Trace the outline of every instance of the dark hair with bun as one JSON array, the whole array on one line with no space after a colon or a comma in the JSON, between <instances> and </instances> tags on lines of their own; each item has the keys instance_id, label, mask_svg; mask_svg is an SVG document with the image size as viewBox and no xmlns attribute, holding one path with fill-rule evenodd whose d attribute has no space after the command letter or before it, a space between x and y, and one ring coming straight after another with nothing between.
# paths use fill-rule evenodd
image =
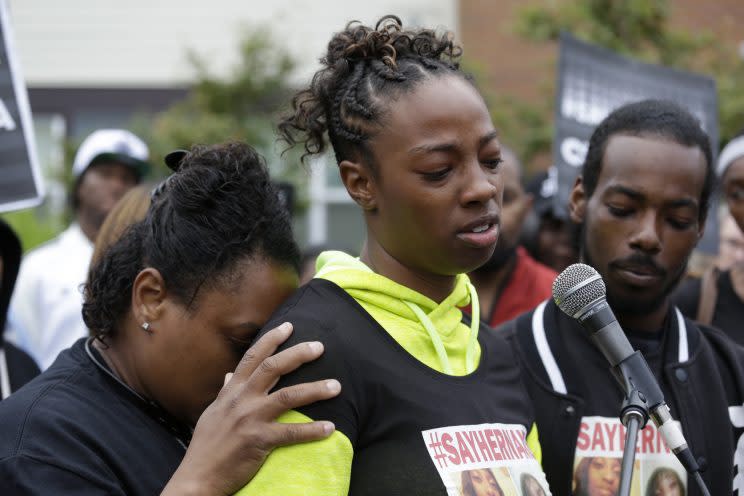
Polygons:
<instances>
[{"instance_id":1,"label":"dark hair with bun","mask_svg":"<svg viewBox=\"0 0 744 496\"><path fill-rule=\"evenodd\" d=\"M461 71L458 60L463 50L454 43L451 32L440 33L429 29L403 30L401 21L397 16L388 15L379 20L374 29L354 21L350 22L343 31L335 34L329 43L327 53L321 60L322 68L315 74L309 87L299 92L292 100L292 113L284 118L278 126L280 134L290 147L301 142L304 147L303 160L309 155L323 152L326 148L326 131L338 162L363 158L371 166L374 162L366 143L382 125L390 101L411 90L419 82L427 78L447 74L457 74L470 81L470 77Z\"/></svg>"},{"instance_id":2,"label":"dark hair with bun","mask_svg":"<svg viewBox=\"0 0 744 496\"><path fill-rule=\"evenodd\" d=\"M222 145L194 147L181 161L178 172L170 176L155 196L144 220L133 225L105 253L101 259L92 269L84 291L83 319L94 335L103 336L114 333L119 323L131 306L131 293L135 278L143 268L152 267L160 272L169 291L188 308L193 309L201 288L231 283L239 265L253 258L263 258L299 270L299 250L294 241L288 213L281 203L277 191L272 184L262 158L250 146L239 143L227 143Z\"/></svg>"}]
</instances>

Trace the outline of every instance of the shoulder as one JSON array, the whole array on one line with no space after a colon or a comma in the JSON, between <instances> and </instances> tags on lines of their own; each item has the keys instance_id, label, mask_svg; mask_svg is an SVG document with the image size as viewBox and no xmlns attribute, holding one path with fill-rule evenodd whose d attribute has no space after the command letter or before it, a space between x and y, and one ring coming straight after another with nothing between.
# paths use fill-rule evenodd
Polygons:
<instances>
[{"instance_id":1,"label":"shoulder","mask_svg":"<svg viewBox=\"0 0 744 496\"><path fill-rule=\"evenodd\" d=\"M682 282L678 288L672 293L672 301L677 305L684 315L691 317L695 317L697 314L698 305L700 297L701 284L701 280L697 278L689 278Z\"/></svg>"},{"instance_id":2,"label":"shoulder","mask_svg":"<svg viewBox=\"0 0 744 496\"><path fill-rule=\"evenodd\" d=\"M501 335L508 341L513 342L520 340L529 335L531 339L532 332L531 331L533 315L537 312L541 310L542 302L538 307L523 313L512 319L502 323L495 328L496 333Z\"/></svg>"},{"instance_id":3,"label":"shoulder","mask_svg":"<svg viewBox=\"0 0 744 496\"><path fill-rule=\"evenodd\" d=\"M744 348L719 329L699 324L686 319L689 335L691 331L698 333L698 342L691 357L707 376L716 370L729 394L737 396L740 402L744 397Z\"/></svg>"},{"instance_id":4,"label":"shoulder","mask_svg":"<svg viewBox=\"0 0 744 496\"><path fill-rule=\"evenodd\" d=\"M108 408L112 408L110 400L91 376L91 371L79 363L69 360L76 347L66 352L53 366L0 403L0 458L18 455L32 456L48 452L57 441L71 437L83 438L87 430L91 428L90 419L96 412L95 404L107 403Z\"/></svg>"},{"instance_id":5,"label":"shoulder","mask_svg":"<svg viewBox=\"0 0 744 496\"><path fill-rule=\"evenodd\" d=\"M15 391L35 377L40 373L39 367L33 359L24 351L7 341L3 343L3 348L7 365L11 390Z\"/></svg>"},{"instance_id":6,"label":"shoulder","mask_svg":"<svg viewBox=\"0 0 744 496\"><path fill-rule=\"evenodd\" d=\"M495 334L501 336L508 345L516 360L524 370L528 371L538 358L534 350L534 342L531 323L533 314L539 309L533 309L499 325L495 330Z\"/></svg>"},{"instance_id":7,"label":"shoulder","mask_svg":"<svg viewBox=\"0 0 744 496\"><path fill-rule=\"evenodd\" d=\"M686 319L686 323L689 328L697 329L699 333L701 342L706 343L714 352L719 357L723 356L731 358L735 361L744 364L744 348L736 342L723 331L715 327L700 324L689 319Z\"/></svg>"},{"instance_id":8,"label":"shoulder","mask_svg":"<svg viewBox=\"0 0 744 496\"><path fill-rule=\"evenodd\" d=\"M357 317L361 308L348 293L332 282L322 279L314 279L300 288L278 308L264 327L259 336L265 333L284 322L290 322L295 330L288 340L287 345L336 334L335 331L341 321L346 320L351 317Z\"/></svg>"}]
</instances>

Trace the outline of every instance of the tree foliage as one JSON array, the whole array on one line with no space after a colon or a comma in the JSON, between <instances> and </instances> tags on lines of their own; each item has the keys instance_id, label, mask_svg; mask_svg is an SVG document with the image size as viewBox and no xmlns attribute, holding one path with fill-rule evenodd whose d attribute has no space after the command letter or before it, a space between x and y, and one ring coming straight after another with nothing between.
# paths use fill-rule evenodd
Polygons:
<instances>
[{"instance_id":1,"label":"tree foliage","mask_svg":"<svg viewBox=\"0 0 744 496\"><path fill-rule=\"evenodd\" d=\"M720 135L723 144L744 127L744 62L730 43L724 43L712 33L693 33L675 28L670 23L670 5L664 0L556 0L549 5L524 7L520 12L516 28L518 34L526 39L541 43L556 41L561 31L566 31L583 40L644 61L707 74L716 78L719 94ZM549 153L553 134L552 123L554 100L554 80L543 86L542 97L536 101L524 101L502 98L491 102L494 117L509 140L528 162L538 154Z\"/></svg>"},{"instance_id":2,"label":"tree foliage","mask_svg":"<svg viewBox=\"0 0 744 496\"><path fill-rule=\"evenodd\" d=\"M279 112L287 105L292 93L290 77L296 65L286 51L275 44L268 31L260 29L249 31L239 46L239 57L227 76L215 76L206 59L191 53L189 57L195 72L195 81L186 99L153 117L139 117L134 125L150 142L153 161L163 175L168 172L162 164L162 157L170 151L179 148L187 148L194 144L207 144L223 142L227 140L239 140L251 144L265 156L273 176L299 184L303 182L305 174L297 164L296 156L291 154L282 158L276 149L274 126Z\"/></svg>"}]
</instances>

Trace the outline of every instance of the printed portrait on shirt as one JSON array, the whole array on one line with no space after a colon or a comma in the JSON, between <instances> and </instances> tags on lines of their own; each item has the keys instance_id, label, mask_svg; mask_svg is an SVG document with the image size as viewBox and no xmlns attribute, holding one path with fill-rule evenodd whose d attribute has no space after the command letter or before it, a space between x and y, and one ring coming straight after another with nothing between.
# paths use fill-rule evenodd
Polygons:
<instances>
[{"instance_id":1,"label":"printed portrait on shirt","mask_svg":"<svg viewBox=\"0 0 744 496\"><path fill-rule=\"evenodd\" d=\"M687 490L685 481L687 476L684 472L680 473L678 468L666 466L662 463L647 462L644 471L649 476L645 479L643 496L686 496Z\"/></svg>"},{"instance_id":2,"label":"printed portrait on shirt","mask_svg":"<svg viewBox=\"0 0 744 496\"><path fill-rule=\"evenodd\" d=\"M521 425L505 424L481 424L477 425L454 426L423 431L422 435L433 464L437 469L449 496L551 496L545 476L540 465L528 445L525 427Z\"/></svg>"},{"instance_id":3,"label":"printed portrait on shirt","mask_svg":"<svg viewBox=\"0 0 744 496\"><path fill-rule=\"evenodd\" d=\"M583 417L581 422L574 461L573 488L573 496L618 496L620 483L622 460L626 434L626 429L617 418L595 417ZM638 435L630 492L630 496L685 496L687 487L686 473L674 454L667 447L661 435L653 424L649 423Z\"/></svg>"},{"instance_id":4,"label":"printed portrait on shirt","mask_svg":"<svg viewBox=\"0 0 744 496\"><path fill-rule=\"evenodd\" d=\"M545 488L535 476L531 474L527 473L523 473L520 478L520 487L522 492L522 496L546 496L548 493Z\"/></svg>"}]
</instances>

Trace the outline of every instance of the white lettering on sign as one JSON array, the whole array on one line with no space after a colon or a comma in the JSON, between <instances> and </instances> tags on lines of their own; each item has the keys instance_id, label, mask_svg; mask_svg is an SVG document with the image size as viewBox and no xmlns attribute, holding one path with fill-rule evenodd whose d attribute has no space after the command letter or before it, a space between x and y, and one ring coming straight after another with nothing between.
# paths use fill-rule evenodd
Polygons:
<instances>
[{"instance_id":1,"label":"white lettering on sign","mask_svg":"<svg viewBox=\"0 0 744 496\"><path fill-rule=\"evenodd\" d=\"M577 138L573 137L568 137L563 140L560 145L560 151L561 157L565 162L573 167L577 168L582 166L588 150L588 143Z\"/></svg>"},{"instance_id":2,"label":"white lettering on sign","mask_svg":"<svg viewBox=\"0 0 744 496\"><path fill-rule=\"evenodd\" d=\"M9 112L4 102L0 98L0 128L9 131L14 131L17 127L15 122Z\"/></svg>"}]
</instances>

